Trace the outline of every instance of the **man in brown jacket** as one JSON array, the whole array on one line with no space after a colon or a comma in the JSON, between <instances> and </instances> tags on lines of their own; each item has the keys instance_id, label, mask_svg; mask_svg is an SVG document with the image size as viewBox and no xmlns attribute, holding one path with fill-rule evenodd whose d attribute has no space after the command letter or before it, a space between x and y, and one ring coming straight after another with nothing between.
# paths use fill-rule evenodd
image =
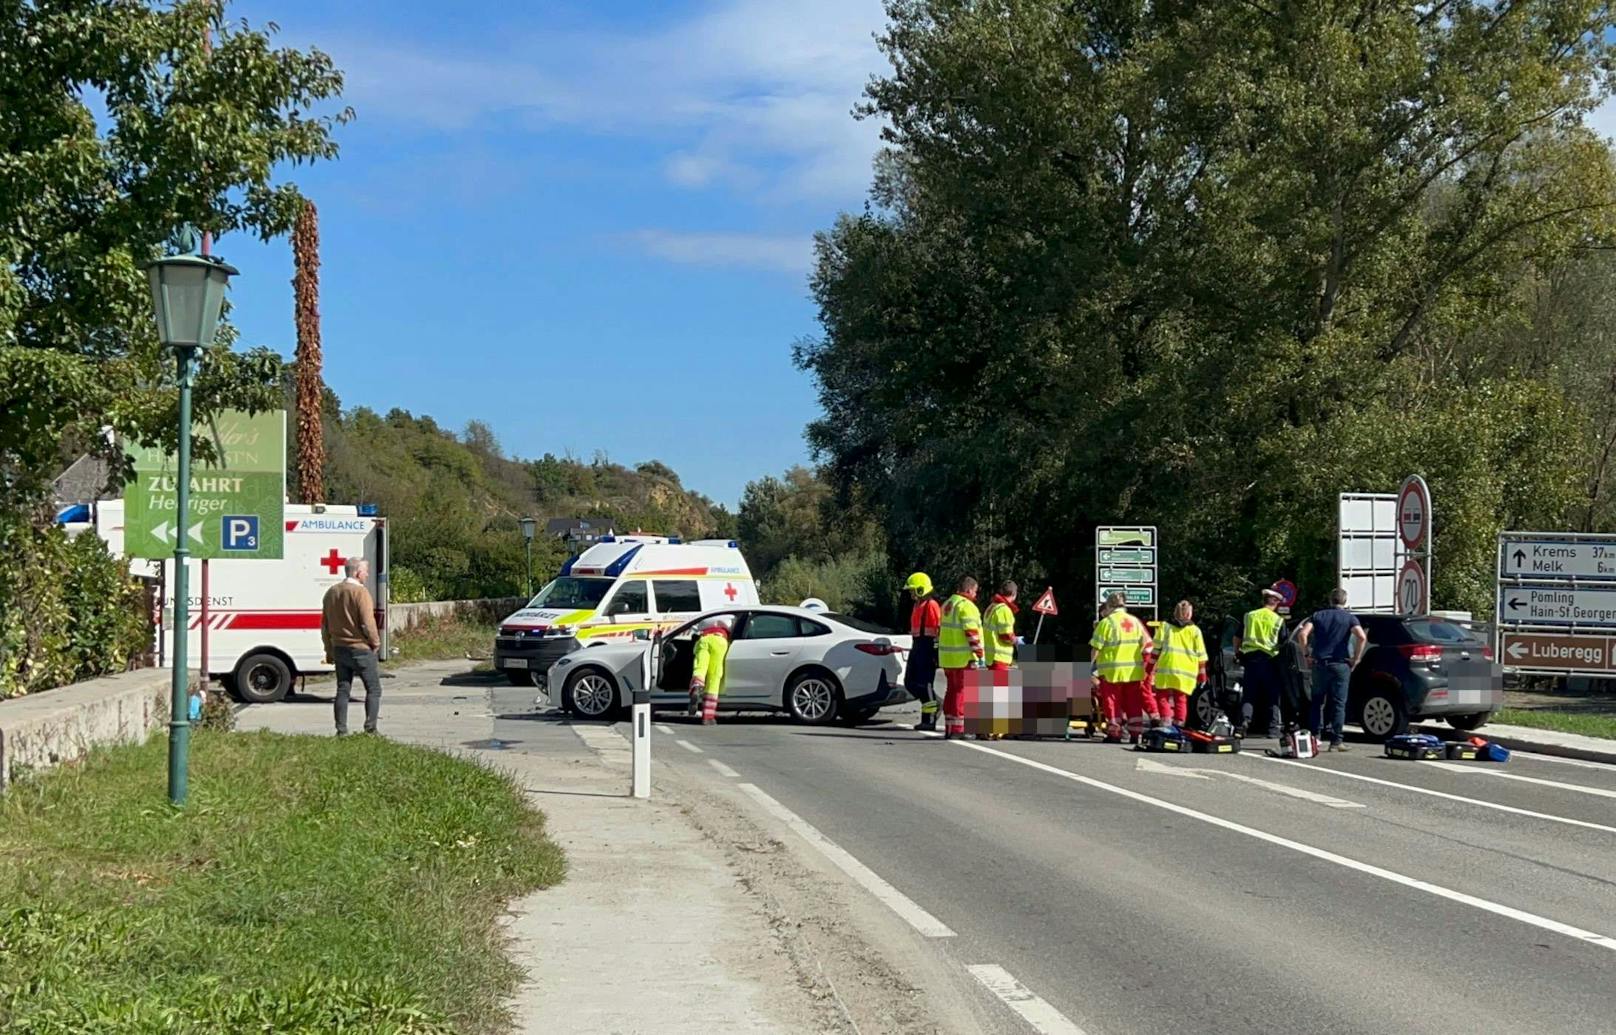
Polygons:
<instances>
[{"instance_id":1,"label":"man in brown jacket","mask_svg":"<svg viewBox=\"0 0 1616 1035\"><path fill-rule=\"evenodd\" d=\"M368 562L361 557L350 557L345 562L346 579L327 590L323 600L321 630L327 660L335 664L337 683L334 711L337 736L346 736L349 696L355 674L359 675L366 687L364 733L376 733L381 694L378 663L380 640L374 616L374 601L365 584L368 574Z\"/></svg>"}]
</instances>

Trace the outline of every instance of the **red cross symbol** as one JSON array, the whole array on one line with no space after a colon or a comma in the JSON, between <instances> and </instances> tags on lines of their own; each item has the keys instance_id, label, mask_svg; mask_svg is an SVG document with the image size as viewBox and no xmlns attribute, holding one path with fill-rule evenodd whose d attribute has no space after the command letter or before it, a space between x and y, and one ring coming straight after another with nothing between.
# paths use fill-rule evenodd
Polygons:
<instances>
[{"instance_id":1,"label":"red cross symbol","mask_svg":"<svg viewBox=\"0 0 1616 1035\"><path fill-rule=\"evenodd\" d=\"M737 591L732 584L726 583L726 589L723 591L728 598L732 603L736 599Z\"/></svg>"},{"instance_id":2,"label":"red cross symbol","mask_svg":"<svg viewBox=\"0 0 1616 1035\"><path fill-rule=\"evenodd\" d=\"M326 557L317 560L317 563L327 568L329 574L336 575L338 571L345 563L345 558L341 557L333 547Z\"/></svg>"},{"instance_id":3,"label":"red cross symbol","mask_svg":"<svg viewBox=\"0 0 1616 1035\"><path fill-rule=\"evenodd\" d=\"M1123 631L1131 633L1134 629L1133 621L1125 617L1120 624Z\"/></svg>"}]
</instances>

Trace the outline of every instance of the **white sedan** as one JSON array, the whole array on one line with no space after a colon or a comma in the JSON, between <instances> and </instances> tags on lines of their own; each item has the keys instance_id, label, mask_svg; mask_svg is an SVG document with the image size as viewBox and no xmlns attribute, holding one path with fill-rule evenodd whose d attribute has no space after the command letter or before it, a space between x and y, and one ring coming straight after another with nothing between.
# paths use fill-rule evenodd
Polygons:
<instances>
[{"instance_id":1,"label":"white sedan","mask_svg":"<svg viewBox=\"0 0 1616 1035\"><path fill-rule=\"evenodd\" d=\"M709 612L668 632L660 641L634 640L584 647L560 658L548 676L545 701L583 718L606 718L630 703L632 690L640 685L643 660L655 642L661 643L651 698L652 707L687 707L696 631L717 614L734 620L725 669L725 687L718 706L725 711L757 710L784 711L798 722L824 725L840 717L851 722L866 721L881 708L910 700L903 686L904 659L910 644L909 637L895 635L848 616L787 606L745 606Z\"/></svg>"}]
</instances>

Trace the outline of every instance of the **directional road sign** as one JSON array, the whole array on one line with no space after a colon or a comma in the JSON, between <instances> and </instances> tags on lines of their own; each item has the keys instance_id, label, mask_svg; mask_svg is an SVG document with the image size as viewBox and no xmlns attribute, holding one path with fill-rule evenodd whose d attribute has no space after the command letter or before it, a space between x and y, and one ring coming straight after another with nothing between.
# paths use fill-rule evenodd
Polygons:
<instances>
[{"instance_id":1,"label":"directional road sign","mask_svg":"<svg viewBox=\"0 0 1616 1035\"><path fill-rule=\"evenodd\" d=\"M1502 623L1530 625L1599 626L1616 628L1616 586L1570 588L1532 585L1501 587L1499 619Z\"/></svg>"},{"instance_id":2,"label":"directional road sign","mask_svg":"<svg viewBox=\"0 0 1616 1035\"><path fill-rule=\"evenodd\" d=\"M1108 596L1116 591L1124 594L1127 606L1134 607L1145 607L1156 608L1156 592L1155 587L1126 586L1100 584L1097 588L1097 602L1103 603Z\"/></svg>"},{"instance_id":3,"label":"directional road sign","mask_svg":"<svg viewBox=\"0 0 1616 1035\"><path fill-rule=\"evenodd\" d=\"M1095 532L1095 580L1098 602L1103 604L1106 597L1113 592L1124 592L1127 605L1149 610L1155 616L1158 578L1157 557L1158 553L1157 532L1155 526L1098 526Z\"/></svg>"},{"instance_id":4,"label":"directional road sign","mask_svg":"<svg viewBox=\"0 0 1616 1035\"><path fill-rule=\"evenodd\" d=\"M1616 536L1581 536L1576 539L1530 538L1515 538L1513 533L1506 533L1500 540L1500 576L1528 579L1616 581Z\"/></svg>"},{"instance_id":5,"label":"directional road sign","mask_svg":"<svg viewBox=\"0 0 1616 1035\"><path fill-rule=\"evenodd\" d=\"M1096 529L1096 547L1127 546L1154 547L1156 543L1156 530L1154 526L1101 526Z\"/></svg>"},{"instance_id":6,"label":"directional road sign","mask_svg":"<svg viewBox=\"0 0 1616 1035\"><path fill-rule=\"evenodd\" d=\"M285 412L279 410L252 415L236 411L223 411L210 422L199 423L193 431L194 437L214 439L222 449L223 462L215 466L192 461L187 542L192 558L281 559L283 547L285 484ZM172 556L178 536L176 458L155 449L134 449L135 477L125 488L125 552L130 557L161 559Z\"/></svg>"},{"instance_id":7,"label":"directional road sign","mask_svg":"<svg viewBox=\"0 0 1616 1035\"><path fill-rule=\"evenodd\" d=\"M1155 550L1151 548L1102 548L1097 552L1100 565L1155 566Z\"/></svg>"},{"instance_id":8,"label":"directional road sign","mask_svg":"<svg viewBox=\"0 0 1616 1035\"><path fill-rule=\"evenodd\" d=\"M1505 632L1501 636L1501 663L1509 668L1527 671L1597 675L1616 675L1616 637L1601 635L1576 635L1560 633Z\"/></svg>"},{"instance_id":9,"label":"directional road sign","mask_svg":"<svg viewBox=\"0 0 1616 1035\"><path fill-rule=\"evenodd\" d=\"M1154 584L1156 580L1155 568L1135 567L1107 567L1099 568L1098 577L1100 581L1110 583L1143 584Z\"/></svg>"}]
</instances>

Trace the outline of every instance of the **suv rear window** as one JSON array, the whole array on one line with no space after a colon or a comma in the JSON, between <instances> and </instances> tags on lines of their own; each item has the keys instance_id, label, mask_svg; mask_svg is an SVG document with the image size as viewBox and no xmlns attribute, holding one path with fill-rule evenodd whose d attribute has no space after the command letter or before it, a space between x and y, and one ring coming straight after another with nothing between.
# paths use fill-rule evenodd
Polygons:
<instances>
[{"instance_id":1,"label":"suv rear window","mask_svg":"<svg viewBox=\"0 0 1616 1035\"><path fill-rule=\"evenodd\" d=\"M1404 624L1413 638L1418 642L1441 644L1478 644L1484 642L1479 635L1461 625L1443 619L1425 618L1407 619Z\"/></svg>"}]
</instances>

